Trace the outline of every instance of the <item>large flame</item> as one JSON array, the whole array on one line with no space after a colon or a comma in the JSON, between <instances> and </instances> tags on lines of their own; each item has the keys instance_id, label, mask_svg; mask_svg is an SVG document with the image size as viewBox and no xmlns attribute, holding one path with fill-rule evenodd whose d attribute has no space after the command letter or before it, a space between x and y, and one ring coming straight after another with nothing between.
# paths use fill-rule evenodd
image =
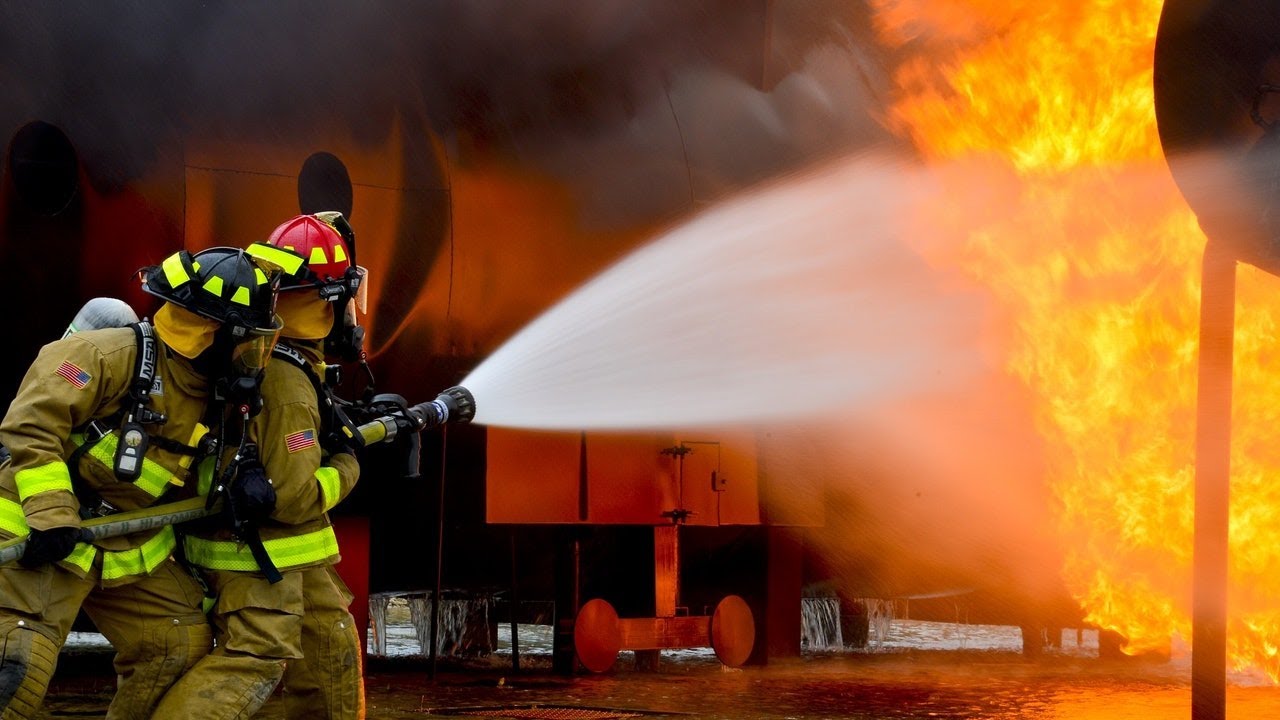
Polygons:
<instances>
[{"instance_id":1,"label":"large flame","mask_svg":"<svg viewBox=\"0 0 1280 720\"><path fill-rule=\"evenodd\" d=\"M1063 577L1094 623L1124 635L1130 652L1169 649L1174 638L1189 640L1191 586L1199 268L1205 237L1171 181L1161 155L1153 108L1152 55L1161 6L1160 0L1086 0L1070 3L1006 0L874 0L880 35L903 54L890 122L934 165L991 155L1017 181L1001 186L1003 212L965 225L959 246L947 258L987 286L1012 317L1007 368L1036 396L1036 421L1048 449L1048 481L1058 500L1067 561ZM1280 379L1274 362L1278 283L1259 271L1242 268L1238 293L1232 487L1229 652L1235 668L1256 668L1280 680L1280 537L1279 441L1274 435ZM968 175L965 193L982 180Z\"/></svg>"}]
</instances>

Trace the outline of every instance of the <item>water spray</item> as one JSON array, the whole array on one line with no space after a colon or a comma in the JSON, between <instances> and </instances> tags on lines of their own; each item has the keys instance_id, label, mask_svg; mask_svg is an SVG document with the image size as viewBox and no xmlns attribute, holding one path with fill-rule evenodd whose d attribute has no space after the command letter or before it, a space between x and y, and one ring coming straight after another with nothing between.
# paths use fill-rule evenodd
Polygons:
<instances>
[{"instance_id":1,"label":"water spray","mask_svg":"<svg viewBox=\"0 0 1280 720\"><path fill-rule=\"evenodd\" d=\"M975 372L985 372L981 319L986 298L952 283L926 263L910 244L921 202L944 191L938 176L888 151L845 158L752 190L707 209L622 257L524 326L473 369L459 383L486 398L475 422L491 427L573 431L650 429L771 423L862 409L935 390L962 387ZM785 387L785 402L760 402Z\"/></svg>"}]
</instances>

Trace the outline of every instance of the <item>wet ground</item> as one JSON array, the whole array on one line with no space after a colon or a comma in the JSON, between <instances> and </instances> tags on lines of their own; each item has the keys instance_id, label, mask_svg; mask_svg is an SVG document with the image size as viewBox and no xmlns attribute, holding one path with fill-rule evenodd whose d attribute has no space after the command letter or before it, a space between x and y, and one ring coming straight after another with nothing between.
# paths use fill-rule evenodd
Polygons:
<instances>
[{"instance_id":1,"label":"wet ground","mask_svg":"<svg viewBox=\"0 0 1280 720\"><path fill-rule=\"evenodd\" d=\"M368 718L477 717L610 718L651 715L720 719L849 718L857 720L1115 720L1190 717L1189 664L1185 661L1099 660L1088 641L1064 646L1037 660L1028 662L1009 643L1017 630L895 620L895 631L867 651L827 651L807 653L798 659L735 670L725 669L706 651L664 653L657 671L636 670L630 654L623 653L613 671L602 675L563 677L550 673L549 658L538 638L522 636L521 672L511 672L509 644L486 658L439 664L436 680L429 679L427 661L411 654L370 658L367 681ZM66 658L46 707L46 717L103 717L114 678L91 667L100 659ZM1228 690L1228 716L1236 720L1280 719L1280 689L1248 675L1234 676Z\"/></svg>"}]
</instances>

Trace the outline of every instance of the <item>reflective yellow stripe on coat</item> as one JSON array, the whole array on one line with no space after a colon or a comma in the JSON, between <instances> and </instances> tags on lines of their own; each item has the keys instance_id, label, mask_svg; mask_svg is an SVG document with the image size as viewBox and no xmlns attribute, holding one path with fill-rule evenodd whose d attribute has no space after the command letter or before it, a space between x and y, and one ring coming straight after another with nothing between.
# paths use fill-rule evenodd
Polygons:
<instances>
[{"instance_id":1,"label":"reflective yellow stripe on coat","mask_svg":"<svg viewBox=\"0 0 1280 720\"><path fill-rule=\"evenodd\" d=\"M324 512L330 511L340 500L341 486L341 480L339 472L335 467L323 466L316 470L314 474L320 487L323 498Z\"/></svg>"},{"instance_id":2,"label":"reflective yellow stripe on coat","mask_svg":"<svg viewBox=\"0 0 1280 720\"><path fill-rule=\"evenodd\" d=\"M102 576L103 581L116 580L131 576L148 574L169 557L176 546L176 538L172 526L165 526L161 531L138 547L120 551L104 552Z\"/></svg>"},{"instance_id":3,"label":"reflective yellow stripe on coat","mask_svg":"<svg viewBox=\"0 0 1280 720\"><path fill-rule=\"evenodd\" d=\"M144 456L139 477L133 481L134 485L156 498L160 497L168 487L174 475L161 465L152 460L148 459ZM119 438L113 432L105 435L89 449L89 454L108 468L114 467ZM79 444L83 444L83 436L75 435L72 439Z\"/></svg>"},{"instance_id":4,"label":"reflective yellow stripe on coat","mask_svg":"<svg viewBox=\"0 0 1280 720\"><path fill-rule=\"evenodd\" d=\"M335 534L331 526L301 535L264 540L263 545L276 567L281 570L321 562L338 555L339 549ZM185 540L186 557L191 563L208 569L232 571L260 571L248 545L234 541L212 540L189 536Z\"/></svg>"},{"instance_id":5,"label":"reflective yellow stripe on coat","mask_svg":"<svg viewBox=\"0 0 1280 720\"><path fill-rule=\"evenodd\" d=\"M25 536L30 532L20 503L0 497L0 529L17 537Z\"/></svg>"},{"instance_id":6,"label":"reflective yellow stripe on coat","mask_svg":"<svg viewBox=\"0 0 1280 720\"><path fill-rule=\"evenodd\" d=\"M15 480L20 499L24 501L37 494L49 491L62 490L73 492L69 471L65 462L59 460L37 467L20 470L15 473Z\"/></svg>"},{"instance_id":7,"label":"reflective yellow stripe on coat","mask_svg":"<svg viewBox=\"0 0 1280 720\"><path fill-rule=\"evenodd\" d=\"M20 504L4 498L0 498L0 529L17 537L25 537L30 533ZM72 552L62 562L68 563L87 573L90 569L96 556L96 549L93 545L85 543L77 543Z\"/></svg>"}]
</instances>

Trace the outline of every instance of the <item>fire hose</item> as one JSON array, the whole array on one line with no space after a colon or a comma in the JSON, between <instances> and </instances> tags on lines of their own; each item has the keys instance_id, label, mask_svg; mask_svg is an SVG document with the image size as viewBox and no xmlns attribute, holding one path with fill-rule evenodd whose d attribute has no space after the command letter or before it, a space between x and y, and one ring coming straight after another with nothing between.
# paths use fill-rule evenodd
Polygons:
<instances>
[{"instance_id":1,"label":"fire hose","mask_svg":"<svg viewBox=\"0 0 1280 720\"><path fill-rule=\"evenodd\" d=\"M467 423L474 417L475 403L473 395L463 387L452 387L439 394L436 399L408 407L399 396L380 396L374 400L388 413L355 427L362 446L392 441L400 432L418 432L447 423ZM209 506L206 497L201 496L142 509L89 519L81 524L81 543L141 532L164 526L184 523L213 515L221 511L222 503L220 499ZM26 546L26 536L0 542L0 565L21 558Z\"/></svg>"},{"instance_id":2,"label":"fire hose","mask_svg":"<svg viewBox=\"0 0 1280 720\"><path fill-rule=\"evenodd\" d=\"M202 496L149 508L119 513L84 521L81 525L81 543L140 532L168 525L178 524L202 518L219 512L221 508L220 501L211 508L206 508L206 500ZM8 563L21 557L26 547L27 537L23 536L0 543L0 564Z\"/></svg>"}]
</instances>

